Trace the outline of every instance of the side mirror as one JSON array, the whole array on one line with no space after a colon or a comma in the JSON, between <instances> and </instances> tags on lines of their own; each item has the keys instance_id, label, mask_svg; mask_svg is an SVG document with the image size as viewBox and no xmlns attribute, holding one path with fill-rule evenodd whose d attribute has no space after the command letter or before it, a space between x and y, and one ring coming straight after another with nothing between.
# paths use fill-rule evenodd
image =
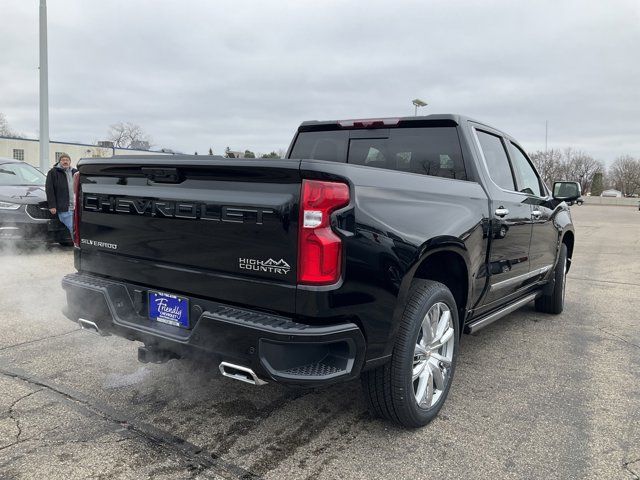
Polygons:
<instances>
[{"instance_id":1,"label":"side mirror","mask_svg":"<svg viewBox=\"0 0 640 480\"><path fill-rule=\"evenodd\" d=\"M572 182L564 181L562 182L555 182L553 186L553 198L561 201L572 202L578 199L581 195L581 188L579 182Z\"/></svg>"}]
</instances>

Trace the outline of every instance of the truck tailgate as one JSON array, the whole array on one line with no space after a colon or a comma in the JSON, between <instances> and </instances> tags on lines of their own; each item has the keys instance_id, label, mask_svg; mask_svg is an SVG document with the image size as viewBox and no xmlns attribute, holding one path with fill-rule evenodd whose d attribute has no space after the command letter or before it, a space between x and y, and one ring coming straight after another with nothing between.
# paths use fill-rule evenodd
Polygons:
<instances>
[{"instance_id":1,"label":"truck tailgate","mask_svg":"<svg viewBox=\"0 0 640 480\"><path fill-rule=\"evenodd\" d=\"M85 272L105 275L177 293L186 292L193 295L291 312L295 310L298 208L300 189L299 160L204 159L189 157L122 157L105 160L84 160L80 163L82 206L80 221L81 270Z\"/></svg>"}]
</instances>

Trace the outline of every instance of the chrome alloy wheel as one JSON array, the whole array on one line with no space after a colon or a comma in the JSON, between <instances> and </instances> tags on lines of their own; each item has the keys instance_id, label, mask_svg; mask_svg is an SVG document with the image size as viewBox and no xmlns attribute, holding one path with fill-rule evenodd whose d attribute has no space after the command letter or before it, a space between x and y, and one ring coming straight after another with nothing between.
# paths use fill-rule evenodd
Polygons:
<instances>
[{"instance_id":1,"label":"chrome alloy wheel","mask_svg":"<svg viewBox=\"0 0 640 480\"><path fill-rule=\"evenodd\" d=\"M423 319L414 352L413 362L412 381L415 399L419 407L428 409L436 404L445 390L451 375L451 367L454 351L455 333L451 311L445 303L439 302L431 307Z\"/></svg>"}]
</instances>

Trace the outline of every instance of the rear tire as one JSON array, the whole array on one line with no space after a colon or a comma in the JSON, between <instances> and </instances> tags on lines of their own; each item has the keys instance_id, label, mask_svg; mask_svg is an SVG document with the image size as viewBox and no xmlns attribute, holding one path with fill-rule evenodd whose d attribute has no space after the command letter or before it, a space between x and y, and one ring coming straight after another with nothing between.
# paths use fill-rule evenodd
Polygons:
<instances>
[{"instance_id":1,"label":"rear tire","mask_svg":"<svg viewBox=\"0 0 640 480\"><path fill-rule=\"evenodd\" d=\"M386 364L362 374L362 385L370 410L373 414L390 420L402 426L414 428L426 425L438 414L447 397L454 374L459 342L459 321L456 303L449 289L443 284L428 280L415 280L412 285L395 342L391 360Z\"/></svg>"},{"instance_id":2,"label":"rear tire","mask_svg":"<svg viewBox=\"0 0 640 480\"><path fill-rule=\"evenodd\" d=\"M536 310L544 313L559 314L563 311L565 295L567 262L567 246L563 243L560 248L560 252L558 260L552 276L548 284L544 287L542 296L536 299L535 304Z\"/></svg>"}]
</instances>

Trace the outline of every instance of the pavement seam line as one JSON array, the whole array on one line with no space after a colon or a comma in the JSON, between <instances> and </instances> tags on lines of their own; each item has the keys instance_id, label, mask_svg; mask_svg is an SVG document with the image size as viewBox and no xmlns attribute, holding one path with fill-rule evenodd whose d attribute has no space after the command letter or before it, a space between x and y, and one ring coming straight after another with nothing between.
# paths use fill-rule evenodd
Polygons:
<instances>
[{"instance_id":1,"label":"pavement seam line","mask_svg":"<svg viewBox=\"0 0 640 480\"><path fill-rule=\"evenodd\" d=\"M618 335L610 332L601 327L597 327L598 329L604 333L609 335L627 344L633 346L640 349L640 345L638 345L625 339L625 338Z\"/></svg>"},{"instance_id":2,"label":"pavement seam line","mask_svg":"<svg viewBox=\"0 0 640 480\"><path fill-rule=\"evenodd\" d=\"M88 397L81 393L65 387L59 386L18 369L9 368L0 362L0 374L26 382L43 388L30 394L47 389L59 395L64 399L70 402L79 403L97 416L120 425L124 428L133 432L152 443L181 455L186 459L193 462L197 462L203 467L202 473L209 469L215 469L216 474L230 478L245 480L260 480L262 477L204 451L204 449L170 433L161 430L151 425L134 421L129 417L120 413L106 405L98 405ZM22 442L22 440L11 445Z\"/></svg>"},{"instance_id":3,"label":"pavement seam line","mask_svg":"<svg viewBox=\"0 0 640 480\"><path fill-rule=\"evenodd\" d=\"M623 462L623 468L633 476L634 480L640 480L640 476L635 472L629 468L629 466L635 463L640 462L640 458L638 458L638 459L626 462Z\"/></svg>"},{"instance_id":4,"label":"pavement seam line","mask_svg":"<svg viewBox=\"0 0 640 480\"><path fill-rule=\"evenodd\" d=\"M42 341L46 340L60 337L72 334L72 333L77 332L82 330L81 327L73 330L60 334L49 336L27 341L20 343L7 346L0 348L0 352L21 346L28 345Z\"/></svg>"},{"instance_id":5,"label":"pavement seam line","mask_svg":"<svg viewBox=\"0 0 640 480\"><path fill-rule=\"evenodd\" d=\"M592 282L611 284L617 285L640 286L640 284L627 282L623 282L608 280L603 280L591 278L583 277L571 276L567 276L571 280L578 280Z\"/></svg>"}]
</instances>

